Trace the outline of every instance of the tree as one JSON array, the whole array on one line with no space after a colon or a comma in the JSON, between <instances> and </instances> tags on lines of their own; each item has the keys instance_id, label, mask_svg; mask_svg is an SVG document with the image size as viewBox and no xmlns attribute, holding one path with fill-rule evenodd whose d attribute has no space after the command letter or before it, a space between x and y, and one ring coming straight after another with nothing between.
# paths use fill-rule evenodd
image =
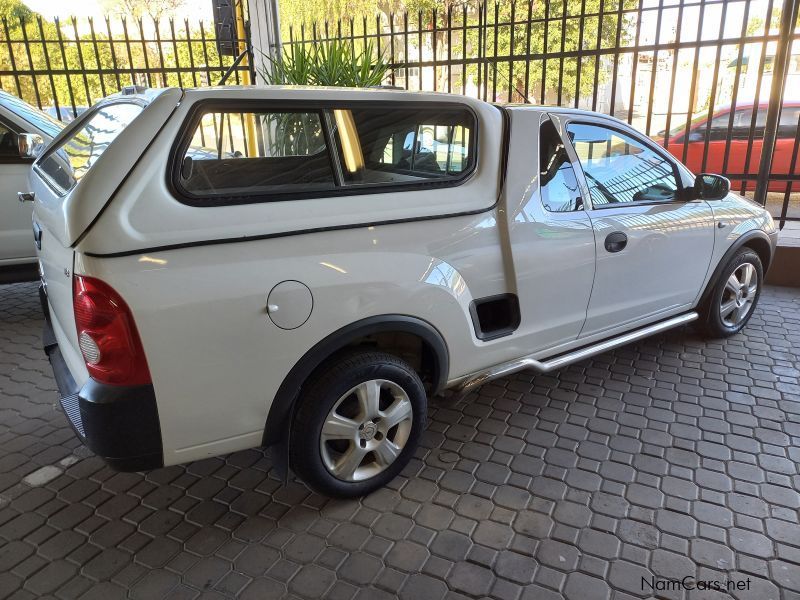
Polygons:
<instances>
[{"instance_id":1,"label":"tree","mask_svg":"<svg viewBox=\"0 0 800 600\"><path fill-rule=\"evenodd\" d=\"M280 5L282 37L288 40L291 27L296 34L302 27L311 28L316 24L322 31L326 22L332 34L336 32L338 22L342 21L345 28L351 19L358 25L366 18L368 24L374 24L375 18L379 17L386 21L394 14L400 14L406 11L413 13L420 11L428 13L434 8L452 4L464 3L466 0L284 0Z\"/></svg>"},{"instance_id":2,"label":"tree","mask_svg":"<svg viewBox=\"0 0 800 600\"><path fill-rule=\"evenodd\" d=\"M496 44L493 35L486 42L485 56L517 56L529 54L540 57L546 56L549 60L538 59L527 64L524 58L500 63L496 73L488 73L492 87L504 81L510 93L508 100L565 104L573 102L576 97L592 96L598 84L606 82L613 67L611 60L597 56L579 57L562 55L587 50L606 49L627 44L631 36L629 18L615 11L637 8L637 0L584 0L579 3L562 0L561 2L499 3L489 7L491 12L486 17L490 25L510 22L514 11L514 21L533 21L532 26L518 25L513 28L500 26ZM580 18L580 14L601 16ZM528 90L525 89L526 72L528 77Z\"/></svg>"},{"instance_id":3,"label":"tree","mask_svg":"<svg viewBox=\"0 0 800 600\"><path fill-rule=\"evenodd\" d=\"M45 54L43 44L24 44L24 39L38 39L42 37L55 34L52 23L44 22L38 14L31 10L20 0L0 0L0 9L3 15L2 28L0 28L0 66L4 71L33 70L45 70L49 56ZM0 82L3 89L19 96L35 105L50 104L58 91L53 91L58 85L55 81L51 84L35 76L3 76Z\"/></svg>"},{"instance_id":4,"label":"tree","mask_svg":"<svg viewBox=\"0 0 800 600\"><path fill-rule=\"evenodd\" d=\"M213 30L198 31L199 25L190 28L189 23L157 22L162 40L161 44L151 41L155 38L147 29L149 24L131 18L124 22L130 39L123 38L111 23L73 20L49 21L26 7L20 0L0 0L0 8L4 15L0 24L0 71L10 74L0 76L0 87L36 106L82 107L91 105L99 99L133 83L155 86L185 86L215 84L231 59L218 56Z\"/></svg>"},{"instance_id":5,"label":"tree","mask_svg":"<svg viewBox=\"0 0 800 600\"><path fill-rule=\"evenodd\" d=\"M758 16L749 18L746 27L746 36L766 35L771 32L764 30L765 19ZM775 8L772 12L770 23L770 30L779 30L782 12L781 8Z\"/></svg>"},{"instance_id":6,"label":"tree","mask_svg":"<svg viewBox=\"0 0 800 600\"><path fill-rule=\"evenodd\" d=\"M10 20L29 19L35 14L29 7L19 0L0 0L0 13L8 19Z\"/></svg>"},{"instance_id":7,"label":"tree","mask_svg":"<svg viewBox=\"0 0 800 600\"><path fill-rule=\"evenodd\" d=\"M138 19L144 16L148 16L154 21L159 21L166 17L172 17L185 4L185 0L103 0L102 5L110 14L114 14L121 17Z\"/></svg>"},{"instance_id":8,"label":"tree","mask_svg":"<svg viewBox=\"0 0 800 600\"><path fill-rule=\"evenodd\" d=\"M632 29L627 10L638 7L638 0L581 0L497 2L473 0L284 0L280 6L284 42L301 37L307 41L317 37L337 37L340 29L344 38L351 37L355 46L363 43L360 37L374 35L378 27L382 36L381 50L388 63L415 66L416 59L405 55L406 43L410 53L435 59L440 65L436 68L437 89L446 89L451 70L458 75L460 87L481 84L481 92L492 100L496 90L498 99L571 103L578 97L592 96L597 84L607 81L612 70L611 60L595 54L584 57L574 56L579 51L607 49L629 41ZM414 34L395 38L394 55L389 57L388 29L401 34L406 22ZM461 59L467 63L462 70ZM451 32L445 28L451 22Z\"/></svg>"}]
</instances>

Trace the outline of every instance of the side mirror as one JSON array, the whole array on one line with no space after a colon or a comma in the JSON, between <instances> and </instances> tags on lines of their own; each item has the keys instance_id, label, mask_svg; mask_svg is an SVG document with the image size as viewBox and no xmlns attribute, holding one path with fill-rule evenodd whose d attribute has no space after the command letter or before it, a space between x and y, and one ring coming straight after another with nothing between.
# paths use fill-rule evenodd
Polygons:
<instances>
[{"instance_id":1,"label":"side mirror","mask_svg":"<svg viewBox=\"0 0 800 600\"><path fill-rule=\"evenodd\" d=\"M39 156L46 145L42 135L26 133L18 135L18 142L19 156L22 158L34 159Z\"/></svg>"},{"instance_id":2,"label":"side mirror","mask_svg":"<svg viewBox=\"0 0 800 600\"><path fill-rule=\"evenodd\" d=\"M723 199L730 193L730 181L723 176L711 174L699 174L695 179L693 196L695 199L712 200L718 200Z\"/></svg>"}]
</instances>

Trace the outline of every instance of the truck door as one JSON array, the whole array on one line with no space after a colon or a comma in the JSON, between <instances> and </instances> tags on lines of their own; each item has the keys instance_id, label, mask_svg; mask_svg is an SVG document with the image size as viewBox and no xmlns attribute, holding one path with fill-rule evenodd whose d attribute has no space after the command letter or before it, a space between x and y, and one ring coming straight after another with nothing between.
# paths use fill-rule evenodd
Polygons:
<instances>
[{"instance_id":1,"label":"truck door","mask_svg":"<svg viewBox=\"0 0 800 600\"><path fill-rule=\"evenodd\" d=\"M19 157L19 151L16 146L16 134L0 123L0 140L11 138L14 144L9 146L0 141L0 179L2 186L0 193L0 265L21 263L32 261L35 254L34 245L31 234L31 204L21 204L17 199L17 192L26 190L28 174L32 160Z\"/></svg>"},{"instance_id":2,"label":"truck door","mask_svg":"<svg viewBox=\"0 0 800 600\"><path fill-rule=\"evenodd\" d=\"M565 150L565 146L555 124L548 115L532 110L512 110L508 176L506 188L509 230L520 305L521 321L517 333L521 348L529 353L543 351L576 340L585 320L595 272L595 239L585 202L575 171L575 167Z\"/></svg>"},{"instance_id":3,"label":"truck door","mask_svg":"<svg viewBox=\"0 0 800 600\"><path fill-rule=\"evenodd\" d=\"M591 208L588 212L595 234L597 261L596 274L582 337L613 335L618 328L631 328L671 316L690 309L702 287L710 262L714 241L714 218L710 206L703 200L687 201L683 192L685 183L677 166L662 149L618 122L600 117L579 115L560 119L580 163L579 176L583 177L589 192Z\"/></svg>"}]
</instances>

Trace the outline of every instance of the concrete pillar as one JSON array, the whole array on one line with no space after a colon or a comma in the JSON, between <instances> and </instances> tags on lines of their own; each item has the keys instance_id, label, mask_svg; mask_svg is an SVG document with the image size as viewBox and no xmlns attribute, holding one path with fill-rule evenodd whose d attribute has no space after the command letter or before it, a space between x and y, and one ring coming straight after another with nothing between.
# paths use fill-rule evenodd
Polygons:
<instances>
[{"instance_id":1,"label":"concrete pillar","mask_svg":"<svg viewBox=\"0 0 800 600\"><path fill-rule=\"evenodd\" d=\"M253 50L253 64L256 75L255 84L265 84L261 72L269 69L270 62L264 56L277 57L281 49L280 28L278 0L246 0L248 5L248 13L249 17L251 42Z\"/></svg>"}]
</instances>

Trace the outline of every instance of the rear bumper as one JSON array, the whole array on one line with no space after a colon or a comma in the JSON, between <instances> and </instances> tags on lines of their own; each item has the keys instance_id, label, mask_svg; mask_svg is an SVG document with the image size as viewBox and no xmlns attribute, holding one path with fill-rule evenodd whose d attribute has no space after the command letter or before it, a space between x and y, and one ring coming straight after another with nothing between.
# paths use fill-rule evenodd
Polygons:
<instances>
[{"instance_id":1,"label":"rear bumper","mask_svg":"<svg viewBox=\"0 0 800 600\"><path fill-rule=\"evenodd\" d=\"M44 349L49 359L61 397L60 403L75 433L88 448L101 457L112 467L121 471L140 471L163 467L163 451L156 400L152 385L132 386L113 386L99 383L90 378L83 387L79 388L72 376L62 355L50 324L49 309L44 291L40 289L40 294L46 319L43 335Z\"/></svg>"}]
</instances>

